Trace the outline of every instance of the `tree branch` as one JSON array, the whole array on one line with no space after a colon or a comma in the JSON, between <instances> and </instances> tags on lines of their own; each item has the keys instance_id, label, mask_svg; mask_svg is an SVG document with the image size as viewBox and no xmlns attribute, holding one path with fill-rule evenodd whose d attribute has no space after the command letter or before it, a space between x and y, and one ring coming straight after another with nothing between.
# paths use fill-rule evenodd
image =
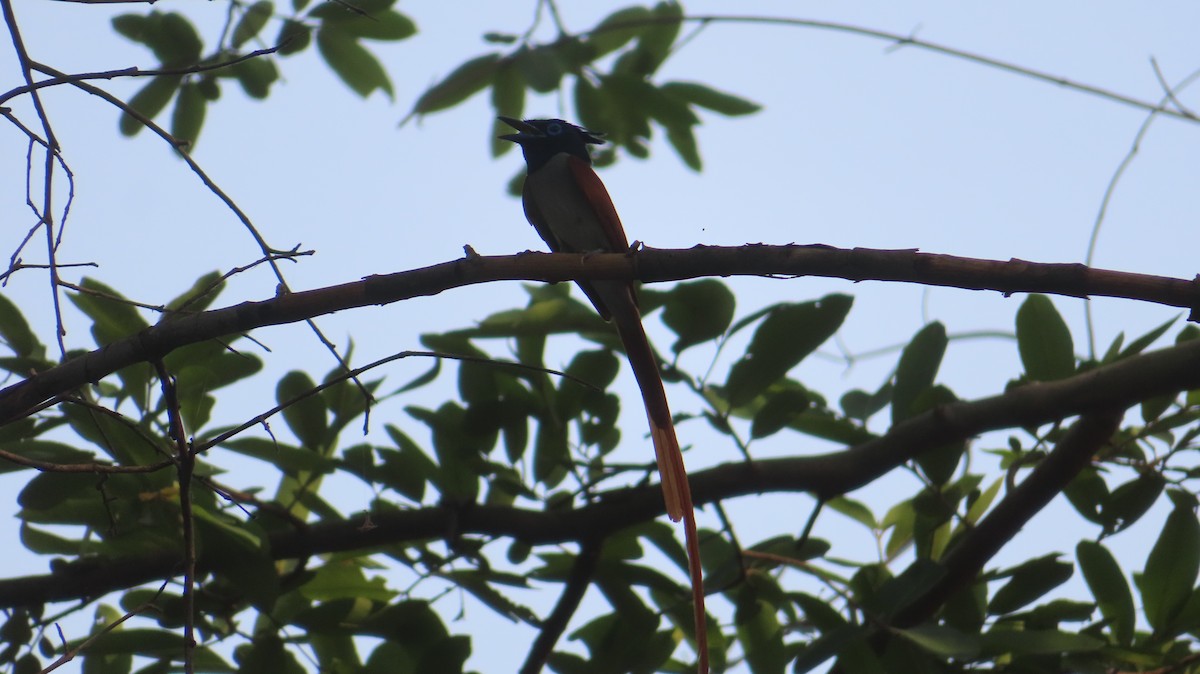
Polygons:
<instances>
[{"instance_id":1,"label":"tree branch","mask_svg":"<svg viewBox=\"0 0 1200 674\"><path fill-rule=\"evenodd\" d=\"M1038 426L1081 414L1098 413L1104 418L1112 409L1127 408L1146 398L1200 388L1200 339L1132 357L1060 381L1023 385L998 396L944 405L894 426L887 434L845 450L822 455L726 464L690 475L695 504L699 505L743 495L806 491L824 499L858 489L928 449L1002 428ZM596 503L569 511L537 511L510 507L471 505L458 509L438 507L372 513L372 528L364 529L359 520L322 521L300 531L279 531L270 537L271 555L280 560L334 552L371 548L444 536L447 531L515 538L531 545L552 544L610 535L618 530L665 514L660 488L656 485L608 491ZM180 573L180 557L175 551L129 559L93 560L64 565L53 574L0 580L0 609L100 595Z\"/></svg>"},{"instance_id":2,"label":"tree branch","mask_svg":"<svg viewBox=\"0 0 1200 674\"><path fill-rule=\"evenodd\" d=\"M758 244L739 247L698 246L687 250L647 249L634 254L596 254L592 255L527 253L510 256L475 256L409 271L367 277L359 281L313 290L281 294L275 298L184 316L177 316L0 390L0 426L22 417L38 404L138 362L151 362L183 346L267 326L298 322L345 309L387 304L416 297L434 295L455 287L502 280L538 280L554 282L583 278L634 279L651 282L711 276L815 276L862 280L898 281L1005 293L1042 292L1077 297L1104 296L1119 297L1190 309L1189 321L1200 318L1200 281L1096 269L1077 264L1041 264L1013 259L1007 262L922 253L912 250L839 249L820 245L771 246Z\"/></svg>"},{"instance_id":3,"label":"tree branch","mask_svg":"<svg viewBox=\"0 0 1200 674\"><path fill-rule=\"evenodd\" d=\"M1021 484L1010 492L973 530L952 547L940 562L947 572L934 586L898 613L892 621L896 627L912 627L932 617L950 597L973 582L983 568L1024 526L1070 483L1119 428L1125 409L1115 409L1085 414Z\"/></svg>"},{"instance_id":4,"label":"tree branch","mask_svg":"<svg viewBox=\"0 0 1200 674\"><path fill-rule=\"evenodd\" d=\"M581 549L576 557L557 604L544 622L520 670L520 674L540 674L555 645L567 627L571 618L575 614L595 572L603 545L603 538L589 538L581 541Z\"/></svg>"}]
</instances>

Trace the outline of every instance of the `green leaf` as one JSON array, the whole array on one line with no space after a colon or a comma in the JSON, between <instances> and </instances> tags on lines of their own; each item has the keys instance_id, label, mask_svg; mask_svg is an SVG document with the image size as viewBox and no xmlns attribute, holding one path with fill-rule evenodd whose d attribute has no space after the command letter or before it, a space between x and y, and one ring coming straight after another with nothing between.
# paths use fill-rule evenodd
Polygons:
<instances>
[{"instance_id":1,"label":"green leaf","mask_svg":"<svg viewBox=\"0 0 1200 674\"><path fill-rule=\"evenodd\" d=\"M379 577L367 578L360 566L352 560L330 561L318 568L312 578L300 588L301 594L311 600L323 602L339 599L364 599L386 603L396 596L397 592L387 589L386 579Z\"/></svg>"},{"instance_id":2,"label":"green leaf","mask_svg":"<svg viewBox=\"0 0 1200 674\"><path fill-rule=\"evenodd\" d=\"M1172 318L1143 335L1132 341L1125 349L1121 351L1119 358L1125 358L1142 352L1165 333L1176 321L1176 318Z\"/></svg>"},{"instance_id":3,"label":"green leaf","mask_svg":"<svg viewBox=\"0 0 1200 674\"><path fill-rule=\"evenodd\" d=\"M204 122L207 104L207 100L201 92L197 84L187 83L180 88L173 113L171 127L171 134L178 140L186 143L189 148L194 147Z\"/></svg>"},{"instance_id":4,"label":"green leaf","mask_svg":"<svg viewBox=\"0 0 1200 674\"><path fill-rule=\"evenodd\" d=\"M925 450L916 456L916 461L921 470L933 484L942 485L951 479L960 461L967 450L967 442L959 440ZM913 402L909 409L914 413L919 413L956 402L957 398L951 391L940 385L925 389Z\"/></svg>"},{"instance_id":5,"label":"green leaf","mask_svg":"<svg viewBox=\"0 0 1200 674\"><path fill-rule=\"evenodd\" d=\"M892 420L894 424L909 418L919 411L915 409L918 399L932 387L941 363L948 341L944 325L939 322L932 322L922 328L903 350L897 366L892 394Z\"/></svg>"},{"instance_id":6,"label":"green leaf","mask_svg":"<svg viewBox=\"0 0 1200 674\"><path fill-rule=\"evenodd\" d=\"M891 631L910 641L923 649L940 657L946 658L969 659L974 657L980 651L980 642L977 636L965 634L953 628L941 626L921 626L908 629L891 628Z\"/></svg>"},{"instance_id":7,"label":"green leaf","mask_svg":"<svg viewBox=\"0 0 1200 674\"><path fill-rule=\"evenodd\" d=\"M195 518L197 538L201 549L199 563L225 577L241 590L253 605L261 610L269 610L280 593L279 575L274 562L267 548L266 536L256 523L235 521L219 513L212 513L206 508L194 506L193 511Z\"/></svg>"},{"instance_id":8,"label":"green leaf","mask_svg":"<svg viewBox=\"0 0 1200 674\"><path fill-rule=\"evenodd\" d=\"M167 303L166 307L168 316L173 312L187 311L192 312L204 311L219 295L225 286L220 272L214 271L198 277L191 287Z\"/></svg>"},{"instance_id":9,"label":"green leaf","mask_svg":"<svg viewBox=\"0 0 1200 674\"><path fill-rule=\"evenodd\" d=\"M513 61L524 82L532 89L539 93L550 93L556 91L560 85L563 77L568 71L568 66L559 50L553 45L532 48L524 47L515 54Z\"/></svg>"},{"instance_id":10,"label":"green leaf","mask_svg":"<svg viewBox=\"0 0 1200 674\"><path fill-rule=\"evenodd\" d=\"M268 96L270 87L280 77L273 60L264 55L234 64L230 69L247 95L253 98L261 100Z\"/></svg>"},{"instance_id":11,"label":"green leaf","mask_svg":"<svg viewBox=\"0 0 1200 674\"><path fill-rule=\"evenodd\" d=\"M1056 655L1066 653L1097 651L1105 645L1104 641L1085 634L1076 634L1055 630L1036 630L1032 629L1018 630L997 627L980 636L981 655L992 658L1007 654L1015 656L1028 655Z\"/></svg>"},{"instance_id":12,"label":"green leaf","mask_svg":"<svg viewBox=\"0 0 1200 674\"><path fill-rule=\"evenodd\" d=\"M146 117L152 119L162 111L174 96L182 81L182 77L174 75L162 75L154 77L128 101L128 105L134 110ZM132 136L140 132L143 127L143 123L128 114L122 114L119 123L119 130L123 135Z\"/></svg>"},{"instance_id":13,"label":"green leaf","mask_svg":"<svg viewBox=\"0 0 1200 674\"><path fill-rule=\"evenodd\" d=\"M1077 544L1076 555L1081 572L1104 618L1110 623L1113 636L1116 643L1122 646L1129 646L1132 642L1136 621L1135 609L1132 594L1128 583L1115 559L1109 550L1100 543L1085 540Z\"/></svg>"},{"instance_id":14,"label":"green leaf","mask_svg":"<svg viewBox=\"0 0 1200 674\"><path fill-rule=\"evenodd\" d=\"M267 22L271 17L274 11L274 4L269 0L259 0L244 11L231 36L231 45L236 48L257 36L265 26Z\"/></svg>"},{"instance_id":15,"label":"green leaf","mask_svg":"<svg viewBox=\"0 0 1200 674\"><path fill-rule=\"evenodd\" d=\"M50 554L57 555L75 556L80 554L85 545L84 541L61 537L47 531L35 528L27 523L22 523L20 533L21 542L28 551L38 554L46 555Z\"/></svg>"},{"instance_id":16,"label":"green leaf","mask_svg":"<svg viewBox=\"0 0 1200 674\"><path fill-rule=\"evenodd\" d=\"M738 116L750 114L761 110L761 105L736 96L716 90L703 84L691 82L670 82L661 86L660 90L671 97L699 107L705 108L726 116Z\"/></svg>"},{"instance_id":17,"label":"green leaf","mask_svg":"<svg viewBox=\"0 0 1200 674\"><path fill-rule=\"evenodd\" d=\"M112 26L117 33L132 41L141 43L145 43L145 35L150 20L147 15L135 14L123 14L115 17L111 20Z\"/></svg>"},{"instance_id":18,"label":"green leaf","mask_svg":"<svg viewBox=\"0 0 1200 674\"><path fill-rule=\"evenodd\" d=\"M364 16L352 15L336 22L337 29L357 38L385 41L397 41L406 39L416 34L417 30L416 24L407 16L391 9L387 9ZM334 25L334 21L327 19L325 23L328 27Z\"/></svg>"},{"instance_id":19,"label":"green leaf","mask_svg":"<svg viewBox=\"0 0 1200 674\"><path fill-rule=\"evenodd\" d=\"M1100 516L1104 524L1105 532L1110 534L1124 530L1140 519L1157 501L1164 489L1165 483L1163 476L1155 472L1151 471L1141 474L1136 478L1119 486L1104 497L1100 504Z\"/></svg>"},{"instance_id":20,"label":"green leaf","mask_svg":"<svg viewBox=\"0 0 1200 674\"><path fill-rule=\"evenodd\" d=\"M86 646L89 661L96 656L131 655L166 658L176 657L184 647L183 636L168 630L136 629L119 629L97 634ZM63 646L67 648L75 648L81 646L83 640L77 640Z\"/></svg>"},{"instance_id":21,"label":"green leaf","mask_svg":"<svg viewBox=\"0 0 1200 674\"><path fill-rule=\"evenodd\" d=\"M31 438L27 438L14 442L5 442L0 444L4 451L12 455L36 461L65 465L70 464L90 463L95 461L95 455L91 452L85 451L63 443ZM0 461L0 474L27 469L24 465L8 461Z\"/></svg>"},{"instance_id":22,"label":"green leaf","mask_svg":"<svg viewBox=\"0 0 1200 674\"><path fill-rule=\"evenodd\" d=\"M840 496L825 502L826 507L860 523L869 530L874 531L880 527L871 511L865 504L848 498L844 496Z\"/></svg>"},{"instance_id":23,"label":"green leaf","mask_svg":"<svg viewBox=\"0 0 1200 674\"><path fill-rule=\"evenodd\" d=\"M327 63L347 86L364 98L377 89L381 90L390 98L394 97L393 87L383 67L373 54L359 44L354 36L341 29L340 25L323 25L317 32L317 45L320 53Z\"/></svg>"},{"instance_id":24,"label":"green leaf","mask_svg":"<svg viewBox=\"0 0 1200 674\"><path fill-rule=\"evenodd\" d=\"M1072 337L1067 326L1048 297L1038 294L1029 295L1016 314L1016 331L1019 353L1028 378L1035 381L1051 381L1071 376L1076 371Z\"/></svg>"},{"instance_id":25,"label":"green leaf","mask_svg":"<svg viewBox=\"0 0 1200 674\"><path fill-rule=\"evenodd\" d=\"M695 137L690 126L669 126L667 130L667 139L675 151L689 168L698 172L702 170L702 163Z\"/></svg>"},{"instance_id":26,"label":"green leaf","mask_svg":"<svg viewBox=\"0 0 1200 674\"><path fill-rule=\"evenodd\" d=\"M199 61L203 48L203 44L199 35L192 23L183 15L173 12L162 14L158 30L147 35L147 42L164 66L182 66L193 65Z\"/></svg>"},{"instance_id":27,"label":"green leaf","mask_svg":"<svg viewBox=\"0 0 1200 674\"><path fill-rule=\"evenodd\" d=\"M486 87L492 80L499 66L501 55L497 53L490 53L472 59L464 63L439 82L428 89L418 98L409 116L427 114L455 106Z\"/></svg>"},{"instance_id":28,"label":"green leaf","mask_svg":"<svg viewBox=\"0 0 1200 674\"><path fill-rule=\"evenodd\" d=\"M1135 578L1142 598L1143 609L1147 622L1156 630L1166 629L1183 607L1195 584L1200 566L1200 527L1191 508L1177 504L1165 521L1158 538L1147 559L1144 571Z\"/></svg>"},{"instance_id":29,"label":"green leaf","mask_svg":"<svg viewBox=\"0 0 1200 674\"><path fill-rule=\"evenodd\" d=\"M142 318L137 309L116 290L91 278L84 278L80 284L84 291L68 295L72 302L94 322L91 330L98 346L103 346L136 333L148 327L148 323Z\"/></svg>"},{"instance_id":30,"label":"green leaf","mask_svg":"<svg viewBox=\"0 0 1200 674\"><path fill-rule=\"evenodd\" d=\"M839 403L845 415L854 419L865 421L888 405L892 401L893 387L892 382L887 382L875 392L870 394L858 389L852 390L843 395Z\"/></svg>"},{"instance_id":31,"label":"green leaf","mask_svg":"<svg viewBox=\"0 0 1200 674\"><path fill-rule=\"evenodd\" d=\"M1004 572L1009 578L1008 582L995 593L988 605L988 614L1001 615L1013 612L1036 600L1068 580L1073 575L1074 567L1071 563L1059 561L1057 553L1032 559Z\"/></svg>"},{"instance_id":32,"label":"green leaf","mask_svg":"<svg viewBox=\"0 0 1200 674\"><path fill-rule=\"evenodd\" d=\"M491 101L496 114L516 118L520 118L523 113L525 104L525 81L519 70L509 62L497 70L492 84ZM491 135L491 153L494 158L514 148L515 144L498 138L499 136L512 132L507 125L498 119L494 119Z\"/></svg>"},{"instance_id":33,"label":"green leaf","mask_svg":"<svg viewBox=\"0 0 1200 674\"><path fill-rule=\"evenodd\" d=\"M783 674L788 658L783 640L783 629L775 613L774 606L761 598L749 585L744 585L738 590L734 620L738 639L745 651L746 659L752 671L756 674Z\"/></svg>"},{"instance_id":34,"label":"green leaf","mask_svg":"<svg viewBox=\"0 0 1200 674\"><path fill-rule=\"evenodd\" d=\"M313 450L280 443L267 438L242 437L228 440L222 443L221 447L239 454L261 460L273 466L285 474L293 477L305 472L312 473L331 473L338 465L335 461L312 451Z\"/></svg>"},{"instance_id":35,"label":"green leaf","mask_svg":"<svg viewBox=\"0 0 1200 674\"><path fill-rule=\"evenodd\" d=\"M17 357L41 357L44 353L44 347L38 341L16 304L0 293L0 337Z\"/></svg>"},{"instance_id":36,"label":"green leaf","mask_svg":"<svg viewBox=\"0 0 1200 674\"><path fill-rule=\"evenodd\" d=\"M284 21L276 40L278 47L277 53L282 56L289 56L300 52L307 48L312 38L312 28L301 22L288 19Z\"/></svg>"},{"instance_id":37,"label":"green leaf","mask_svg":"<svg viewBox=\"0 0 1200 674\"><path fill-rule=\"evenodd\" d=\"M663 323L678 336L671 349L678 354L692 346L721 337L730 326L735 310L736 300L733 294L724 283L714 279L704 279L693 282L681 283L668 292L662 318Z\"/></svg>"},{"instance_id":38,"label":"green leaf","mask_svg":"<svg viewBox=\"0 0 1200 674\"><path fill-rule=\"evenodd\" d=\"M434 449L439 469L436 483L443 496L457 503L472 503L476 501L479 489L479 478L482 467L482 453L495 444L496 433L489 438L472 434L465 420L466 412L462 407L450 402L443 404L435 411L412 406L405 408L409 414L427 425L432 431Z\"/></svg>"},{"instance_id":39,"label":"green leaf","mask_svg":"<svg viewBox=\"0 0 1200 674\"><path fill-rule=\"evenodd\" d=\"M796 385L769 389L764 395L765 401L761 408L754 414L751 430L751 437L756 439L769 436L788 426L801 414L811 407L812 401L809 392Z\"/></svg>"},{"instance_id":40,"label":"green leaf","mask_svg":"<svg viewBox=\"0 0 1200 674\"><path fill-rule=\"evenodd\" d=\"M593 49L593 57L597 59L622 47L642 34L647 28L653 17L652 11L642 6L631 6L613 12L597 24L588 34L586 44Z\"/></svg>"},{"instance_id":41,"label":"green leaf","mask_svg":"<svg viewBox=\"0 0 1200 674\"><path fill-rule=\"evenodd\" d=\"M325 448L328 426L326 410L323 400L317 395L310 395L284 408L282 414L290 429L305 448L312 450L321 450ZM293 371L285 375L278 383L276 393L277 403L283 404L310 392L317 386L305 372Z\"/></svg>"},{"instance_id":42,"label":"green leaf","mask_svg":"<svg viewBox=\"0 0 1200 674\"><path fill-rule=\"evenodd\" d=\"M641 33L636 47L623 57L617 67L641 76L647 76L655 73L669 55L682 26L683 10L682 6L674 2L659 2L653 9L653 19L655 23L646 26Z\"/></svg>"},{"instance_id":43,"label":"green leaf","mask_svg":"<svg viewBox=\"0 0 1200 674\"><path fill-rule=\"evenodd\" d=\"M777 381L836 332L845 319L853 300L848 295L832 294L816 301L796 304L787 303L774 306L756 331L744 357L733 365L726 383L726 395L732 407L739 407L751 401Z\"/></svg>"}]
</instances>

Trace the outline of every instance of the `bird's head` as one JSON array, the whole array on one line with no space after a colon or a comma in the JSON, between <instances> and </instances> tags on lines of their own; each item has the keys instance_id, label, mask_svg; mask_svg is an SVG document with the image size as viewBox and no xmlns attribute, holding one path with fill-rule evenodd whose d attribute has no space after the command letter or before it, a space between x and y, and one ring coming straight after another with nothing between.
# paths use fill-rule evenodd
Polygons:
<instances>
[{"instance_id":1,"label":"bird's head","mask_svg":"<svg viewBox=\"0 0 1200 674\"><path fill-rule=\"evenodd\" d=\"M576 156L590 163L590 157L587 145L605 143L601 135L560 119L536 119L522 120L502 116L498 118L518 131L518 133L502 135L501 139L508 140L521 146L530 172L537 170L556 154L565 153Z\"/></svg>"}]
</instances>

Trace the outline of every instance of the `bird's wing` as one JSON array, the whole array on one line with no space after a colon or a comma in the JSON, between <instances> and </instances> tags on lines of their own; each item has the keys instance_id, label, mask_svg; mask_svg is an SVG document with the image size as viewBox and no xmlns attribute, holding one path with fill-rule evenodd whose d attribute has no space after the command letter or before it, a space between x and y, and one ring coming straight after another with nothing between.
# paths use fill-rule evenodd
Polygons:
<instances>
[{"instance_id":1,"label":"bird's wing","mask_svg":"<svg viewBox=\"0 0 1200 674\"><path fill-rule=\"evenodd\" d=\"M619 217L611 199L602 181L587 162L573 156L568 158L567 164L574 179L592 208L604 230L605 236L611 247L611 252L626 252L629 247L628 241Z\"/></svg>"}]
</instances>

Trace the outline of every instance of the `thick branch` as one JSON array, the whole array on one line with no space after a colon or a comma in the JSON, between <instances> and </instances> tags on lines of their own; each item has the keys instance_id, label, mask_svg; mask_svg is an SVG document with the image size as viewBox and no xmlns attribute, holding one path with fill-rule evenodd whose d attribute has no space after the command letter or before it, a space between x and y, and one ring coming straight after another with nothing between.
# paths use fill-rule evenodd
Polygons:
<instances>
[{"instance_id":1,"label":"thick branch","mask_svg":"<svg viewBox=\"0 0 1200 674\"><path fill-rule=\"evenodd\" d=\"M1124 412L1119 409L1084 414L1050 453L1019 486L1012 490L973 530L954 545L940 562L947 572L935 585L896 615L892 622L899 627L912 627L932 617L950 597L970 584L990 560L1039 512L1073 480L1076 475L1091 463L1092 458L1117 431Z\"/></svg>"},{"instance_id":2,"label":"thick branch","mask_svg":"<svg viewBox=\"0 0 1200 674\"><path fill-rule=\"evenodd\" d=\"M1077 264L1041 264L1015 260L1005 262L920 253L914 250L839 249L817 245L751 245L740 247L696 247L686 250L644 250L634 255L616 254L577 255L528 253L501 257L473 257L315 290L283 294L274 298L191 315L171 317L154 326L0 390L0 425L21 417L38 404L138 362L152 362L183 346L267 326L297 322L342 310L437 294L451 288L501 280L565 281L580 278L638 279L649 282L712 276L816 276L863 280L899 281L1006 293L1041 292L1079 297L1100 296L1120 297L1190 309L1192 321L1200 315L1200 283L1183 279L1094 269Z\"/></svg>"},{"instance_id":3,"label":"thick branch","mask_svg":"<svg viewBox=\"0 0 1200 674\"><path fill-rule=\"evenodd\" d=\"M983 432L1007 428L1037 426L1077 415L1127 408L1146 398L1200 388L1200 340L1133 357L1060 381L1022 386L997 396L941 406L893 427L886 435L843 451L816 456L727 464L692 474L693 501L699 505L738 496L771 492L808 492L826 498L858 489L931 447L968 439ZM364 529L359 521L323 521L303 530L273 534L269 541L275 559L289 559L332 552L372 548L460 533L514 538L535 545L605 537L621 529L665 514L658 485L610 491L596 502L570 511L548 511L490 506L469 506L457 511L440 507L372 513L372 528ZM134 558L67 565L55 574L0 580L0 608L96 596L180 573L179 555L172 553Z\"/></svg>"}]
</instances>

